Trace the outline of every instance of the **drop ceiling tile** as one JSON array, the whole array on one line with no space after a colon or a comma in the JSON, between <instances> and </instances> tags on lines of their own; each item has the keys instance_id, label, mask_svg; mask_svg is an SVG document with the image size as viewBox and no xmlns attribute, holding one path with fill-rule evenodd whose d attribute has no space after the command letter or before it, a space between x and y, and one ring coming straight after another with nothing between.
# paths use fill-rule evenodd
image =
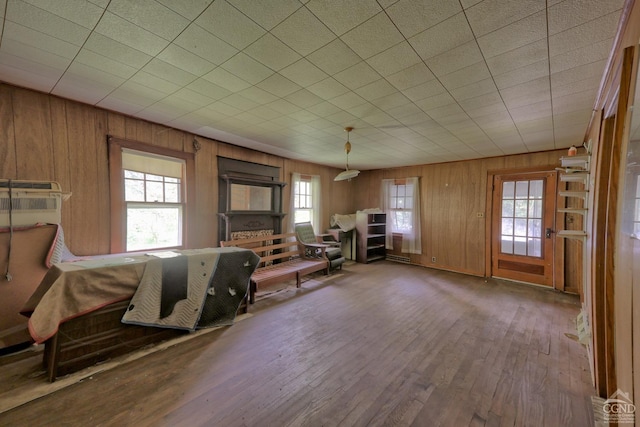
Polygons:
<instances>
[{"instance_id":1,"label":"drop ceiling tile","mask_svg":"<svg viewBox=\"0 0 640 427\"><path fill-rule=\"evenodd\" d=\"M220 67L219 67L202 77L205 78L204 79L228 90L232 92L237 92L245 89L251 86L251 84L242 79L239 78Z\"/></svg>"},{"instance_id":2,"label":"drop ceiling tile","mask_svg":"<svg viewBox=\"0 0 640 427\"><path fill-rule=\"evenodd\" d=\"M266 121L266 119L251 113L247 111L245 111L235 116L235 118L239 119L245 122L249 125L259 124L265 121Z\"/></svg>"},{"instance_id":3,"label":"drop ceiling tile","mask_svg":"<svg viewBox=\"0 0 640 427\"><path fill-rule=\"evenodd\" d=\"M305 89L301 89L297 91L286 96L285 99L295 105L301 108L308 108L314 105L317 105L324 100L320 97Z\"/></svg>"},{"instance_id":4,"label":"drop ceiling tile","mask_svg":"<svg viewBox=\"0 0 640 427\"><path fill-rule=\"evenodd\" d=\"M253 86L238 92L243 96L261 105L269 104L277 100L279 98L274 95L255 86Z\"/></svg>"},{"instance_id":5,"label":"drop ceiling tile","mask_svg":"<svg viewBox=\"0 0 640 427\"><path fill-rule=\"evenodd\" d=\"M307 56L307 59L322 70L330 75L337 73L361 61L359 56L352 50L340 39L336 39L327 45Z\"/></svg>"},{"instance_id":6,"label":"drop ceiling tile","mask_svg":"<svg viewBox=\"0 0 640 427\"><path fill-rule=\"evenodd\" d=\"M120 100L139 106L138 110L145 108L166 97L166 92L157 90L155 87L151 87L141 84L134 80L128 80L110 94L107 99L112 98L116 100Z\"/></svg>"},{"instance_id":7,"label":"drop ceiling tile","mask_svg":"<svg viewBox=\"0 0 640 427\"><path fill-rule=\"evenodd\" d=\"M58 77L61 75L60 71L64 71L71 62L70 58L56 55L46 50L41 49L37 47L26 45L17 40L10 38L4 38L2 46L2 52L8 55L7 60L12 57L16 58L20 58L28 63L39 64L42 71L47 70L58 70L52 73ZM23 65L17 62L15 65L20 69Z\"/></svg>"},{"instance_id":8,"label":"drop ceiling tile","mask_svg":"<svg viewBox=\"0 0 640 427\"><path fill-rule=\"evenodd\" d=\"M330 99L343 94L349 91L346 87L333 78L330 77L307 88L308 90L321 98L325 100Z\"/></svg>"},{"instance_id":9,"label":"drop ceiling tile","mask_svg":"<svg viewBox=\"0 0 640 427\"><path fill-rule=\"evenodd\" d=\"M402 33L406 38L410 38L417 34L446 20L461 11L459 2L435 0L423 1L402 0L387 9L387 12Z\"/></svg>"},{"instance_id":10,"label":"drop ceiling tile","mask_svg":"<svg viewBox=\"0 0 640 427\"><path fill-rule=\"evenodd\" d=\"M189 23L189 20L161 4L153 0L112 0L109 4L108 11L135 25L161 37L166 40L171 41L181 33Z\"/></svg>"},{"instance_id":11,"label":"drop ceiling tile","mask_svg":"<svg viewBox=\"0 0 640 427\"><path fill-rule=\"evenodd\" d=\"M268 0L264 1L244 0L229 0L230 3L244 14L260 25L265 29L270 30L296 11L302 6L300 2L296 0Z\"/></svg>"},{"instance_id":12,"label":"drop ceiling tile","mask_svg":"<svg viewBox=\"0 0 640 427\"><path fill-rule=\"evenodd\" d=\"M287 115L300 109L301 108L286 100L283 99L279 99L269 104L268 103L268 107L284 115Z\"/></svg>"},{"instance_id":13,"label":"drop ceiling tile","mask_svg":"<svg viewBox=\"0 0 640 427\"><path fill-rule=\"evenodd\" d=\"M83 48L101 56L104 56L110 59L135 68L140 68L150 61L152 57L124 44L97 33L93 31Z\"/></svg>"},{"instance_id":14,"label":"drop ceiling tile","mask_svg":"<svg viewBox=\"0 0 640 427\"><path fill-rule=\"evenodd\" d=\"M0 73L3 81L25 87L28 87L45 92L49 92L53 87L63 72L65 68L56 68L48 64L44 64L10 54L6 50L0 50Z\"/></svg>"},{"instance_id":15,"label":"drop ceiling tile","mask_svg":"<svg viewBox=\"0 0 640 427\"><path fill-rule=\"evenodd\" d=\"M213 100L218 100L223 98L231 94L232 92L218 85L206 80L203 78L198 78L185 87L199 93Z\"/></svg>"},{"instance_id":16,"label":"drop ceiling tile","mask_svg":"<svg viewBox=\"0 0 640 427\"><path fill-rule=\"evenodd\" d=\"M549 83L549 78L542 78L501 90L500 93L510 111L513 108L548 100L551 98Z\"/></svg>"},{"instance_id":17,"label":"drop ceiling tile","mask_svg":"<svg viewBox=\"0 0 640 427\"><path fill-rule=\"evenodd\" d=\"M469 7L465 12L476 36L482 36L534 14L545 10L545 2L538 0L520 0L516 1L512 0L485 0L472 7Z\"/></svg>"},{"instance_id":18,"label":"drop ceiling tile","mask_svg":"<svg viewBox=\"0 0 640 427\"><path fill-rule=\"evenodd\" d=\"M234 116L241 113L242 111L232 106L221 101L216 101L203 109L217 119L223 117Z\"/></svg>"},{"instance_id":19,"label":"drop ceiling tile","mask_svg":"<svg viewBox=\"0 0 640 427\"><path fill-rule=\"evenodd\" d=\"M35 7L45 10L60 17L89 29L93 29L103 13L104 8L86 1L72 0L56 0L56 2L32 0L25 0L25 2L30 4ZM5 0L0 1L1 11L0 16L4 15Z\"/></svg>"},{"instance_id":20,"label":"drop ceiling tile","mask_svg":"<svg viewBox=\"0 0 640 427\"><path fill-rule=\"evenodd\" d=\"M589 0L566 0L549 7L548 13L549 17L549 34L553 35L571 28L578 26L612 12L616 12L619 18L621 9L624 3L624 0L609 0L605 1Z\"/></svg>"},{"instance_id":21,"label":"drop ceiling tile","mask_svg":"<svg viewBox=\"0 0 640 427\"><path fill-rule=\"evenodd\" d=\"M10 21L7 21L4 27L3 39L5 44L11 41L15 42L13 46L25 46L25 48L32 48L60 57L66 58L70 60L76 56L79 50L78 46L73 44L45 34L41 32ZM19 52L15 52L20 56Z\"/></svg>"},{"instance_id":22,"label":"drop ceiling tile","mask_svg":"<svg viewBox=\"0 0 640 427\"><path fill-rule=\"evenodd\" d=\"M106 12L96 27L95 32L138 50L149 55L154 56L161 52L168 44L168 41L144 29L109 12Z\"/></svg>"},{"instance_id":23,"label":"drop ceiling tile","mask_svg":"<svg viewBox=\"0 0 640 427\"><path fill-rule=\"evenodd\" d=\"M155 0L157 1L180 15L190 20L192 20L198 17L214 0L191 0L187 2L178 1L172 0ZM104 0L107 2L108 4L108 0Z\"/></svg>"},{"instance_id":24,"label":"drop ceiling tile","mask_svg":"<svg viewBox=\"0 0 640 427\"><path fill-rule=\"evenodd\" d=\"M402 119L410 116L414 117L421 113L423 114L422 110L414 104L410 103L411 104L406 104L393 108L387 110L387 113L396 119L402 122ZM405 130L410 130L405 128L399 128Z\"/></svg>"},{"instance_id":25,"label":"drop ceiling tile","mask_svg":"<svg viewBox=\"0 0 640 427\"><path fill-rule=\"evenodd\" d=\"M250 113L255 115L266 121L267 120L272 120L276 118L281 116L282 114L264 105L261 105L253 109L249 110Z\"/></svg>"},{"instance_id":26,"label":"drop ceiling tile","mask_svg":"<svg viewBox=\"0 0 640 427\"><path fill-rule=\"evenodd\" d=\"M303 58L280 71L280 74L303 87L309 86L322 80L326 79L328 75L306 59Z\"/></svg>"},{"instance_id":27,"label":"drop ceiling tile","mask_svg":"<svg viewBox=\"0 0 640 427\"><path fill-rule=\"evenodd\" d=\"M276 27L271 30L271 33L301 55L305 56L309 54L332 41L336 36L317 18L306 8L300 8Z\"/></svg>"},{"instance_id":28,"label":"drop ceiling tile","mask_svg":"<svg viewBox=\"0 0 640 427\"><path fill-rule=\"evenodd\" d=\"M225 0L216 0L194 21L204 29L238 49L244 49L264 35L266 31L238 10L232 6ZM240 27L243 31L237 31Z\"/></svg>"},{"instance_id":29,"label":"drop ceiling tile","mask_svg":"<svg viewBox=\"0 0 640 427\"><path fill-rule=\"evenodd\" d=\"M245 53L273 70L278 71L293 63L301 58L301 56L272 35L268 33L244 50Z\"/></svg>"},{"instance_id":30,"label":"drop ceiling tile","mask_svg":"<svg viewBox=\"0 0 640 427\"><path fill-rule=\"evenodd\" d=\"M554 115L564 113L576 111L584 111L586 105L588 110L591 110L591 106L596 95L597 91L591 88L589 88L581 92L573 93L566 95L562 95L554 94L553 101L553 109Z\"/></svg>"},{"instance_id":31,"label":"drop ceiling tile","mask_svg":"<svg viewBox=\"0 0 640 427\"><path fill-rule=\"evenodd\" d=\"M409 88L401 91L403 94L412 101L416 101L446 92L445 88L436 78L427 82Z\"/></svg>"},{"instance_id":32,"label":"drop ceiling tile","mask_svg":"<svg viewBox=\"0 0 640 427\"><path fill-rule=\"evenodd\" d=\"M492 106L497 104L502 105L502 110L506 110L502 99L500 94L496 91L490 93L471 98L466 99L458 102L465 111L470 112L479 110L487 106Z\"/></svg>"},{"instance_id":33,"label":"drop ceiling tile","mask_svg":"<svg viewBox=\"0 0 640 427\"><path fill-rule=\"evenodd\" d=\"M353 107L367 103L364 99L353 92L347 92L347 93L331 99L329 101L338 107L344 110L349 110Z\"/></svg>"},{"instance_id":34,"label":"drop ceiling tile","mask_svg":"<svg viewBox=\"0 0 640 427\"><path fill-rule=\"evenodd\" d=\"M279 74L274 74L269 77L261 82L256 86L276 96L280 97L284 97L297 91L302 88L300 86L290 80Z\"/></svg>"},{"instance_id":35,"label":"drop ceiling tile","mask_svg":"<svg viewBox=\"0 0 640 427\"><path fill-rule=\"evenodd\" d=\"M117 78L118 83L107 84L107 79L100 80L77 74L70 70L56 83L55 89L50 93L55 95L93 105L97 103L119 86L124 80ZM100 76L96 73L96 77Z\"/></svg>"},{"instance_id":36,"label":"drop ceiling tile","mask_svg":"<svg viewBox=\"0 0 640 427\"><path fill-rule=\"evenodd\" d=\"M440 81L447 89L451 91L458 88L490 78L491 75L484 61L481 61L469 66L440 77Z\"/></svg>"},{"instance_id":37,"label":"drop ceiling tile","mask_svg":"<svg viewBox=\"0 0 640 427\"><path fill-rule=\"evenodd\" d=\"M139 71L126 82L128 83L134 83L149 88L166 96L180 89L180 85L144 71Z\"/></svg>"},{"instance_id":38,"label":"drop ceiling tile","mask_svg":"<svg viewBox=\"0 0 640 427\"><path fill-rule=\"evenodd\" d=\"M549 38L549 50L551 56L555 56L581 48L587 48L604 40L609 40L613 39L619 18L619 12L610 14L551 36Z\"/></svg>"},{"instance_id":39,"label":"drop ceiling tile","mask_svg":"<svg viewBox=\"0 0 640 427\"><path fill-rule=\"evenodd\" d=\"M274 71L257 61L241 52L240 52L221 65L221 67L230 73L252 84L256 84L260 82L275 73Z\"/></svg>"},{"instance_id":40,"label":"drop ceiling tile","mask_svg":"<svg viewBox=\"0 0 640 427\"><path fill-rule=\"evenodd\" d=\"M0 18L5 16L5 12L7 0L0 0Z\"/></svg>"},{"instance_id":41,"label":"drop ceiling tile","mask_svg":"<svg viewBox=\"0 0 640 427\"><path fill-rule=\"evenodd\" d=\"M409 41L421 58L426 60L449 51L470 41L474 40L473 34L463 13L460 13L410 38Z\"/></svg>"},{"instance_id":42,"label":"drop ceiling tile","mask_svg":"<svg viewBox=\"0 0 640 427\"><path fill-rule=\"evenodd\" d=\"M361 87L380 79L380 75L364 61L362 61L357 64L333 76L334 78L348 88L353 90Z\"/></svg>"},{"instance_id":43,"label":"drop ceiling tile","mask_svg":"<svg viewBox=\"0 0 640 427\"><path fill-rule=\"evenodd\" d=\"M307 123L318 119L318 116L306 110L299 110L288 115L290 117L302 123ZM315 132L315 128L309 127L308 128L307 132L311 133Z\"/></svg>"},{"instance_id":44,"label":"drop ceiling tile","mask_svg":"<svg viewBox=\"0 0 640 427\"><path fill-rule=\"evenodd\" d=\"M551 73L553 74L564 71L591 63L601 61L608 58L610 49L612 44L612 40L606 40L592 45L588 48L581 48L559 55L551 57Z\"/></svg>"},{"instance_id":45,"label":"drop ceiling tile","mask_svg":"<svg viewBox=\"0 0 640 427\"><path fill-rule=\"evenodd\" d=\"M197 79L197 76L172 65L160 59L154 58L149 63L144 66L141 70L167 81L171 82L177 85L182 86L186 85Z\"/></svg>"},{"instance_id":46,"label":"drop ceiling tile","mask_svg":"<svg viewBox=\"0 0 640 427\"><path fill-rule=\"evenodd\" d=\"M498 75L494 75L495 84L499 89L503 89L530 81L549 76L549 63L546 59L515 70Z\"/></svg>"},{"instance_id":47,"label":"drop ceiling tile","mask_svg":"<svg viewBox=\"0 0 640 427\"><path fill-rule=\"evenodd\" d=\"M355 27L366 21L382 10L375 0L361 0L356 2L347 0L332 1L318 0L311 0L305 5L312 13L324 22L336 35L340 36Z\"/></svg>"},{"instance_id":48,"label":"drop ceiling tile","mask_svg":"<svg viewBox=\"0 0 640 427\"><path fill-rule=\"evenodd\" d=\"M92 67L122 78L127 79L134 75L137 69L107 57L101 56L87 49L82 49L78 54L74 62L75 63L81 64Z\"/></svg>"},{"instance_id":49,"label":"drop ceiling tile","mask_svg":"<svg viewBox=\"0 0 640 427\"><path fill-rule=\"evenodd\" d=\"M337 113L330 116L326 117L326 119L335 123L343 129L347 126L353 126L353 125L357 118L348 112L346 111L341 111Z\"/></svg>"},{"instance_id":50,"label":"drop ceiling tile","mask_svg":"<svg viewBox=\"0 0 640 427\"><path fill-rule=\"evenodd\" d=\"M546 15L544 11L532 15L478 38L478 43L483 54L487 59L524 46L529 44L546 38Z\"/></svg>"},{"instance_id":51,"label":"drop ceiling tile","mask_svg":"<svg viewBox=\"0 0 640 427\"><path fill-rule=\"evenodd\" d=\"M204 94L185 87L180 89L172 94L169 99L179 99L188 102L195 105L199 108L204 107L216 101L215 99L209 98Z\"/></svg>"},{"instance_id":52,"label":"drop ceiling tile","mask_svg":"<svg viewBox=\"0 0 640 427\"><path fill-rule=\"evenodd\" d=\"M517 124L524 121L547 118L552 116L552 110L550 100L543 100L539 102L526 104L518 107L509 108L509 111L514 121Z\"/></svg>"},{"instance_id":53,"label":"drop ceiling tile","mask_svg":"<svg viewBox=\"0 0 640 427\"><path fill-rule=\"evenodd\" d=\"M174 43L210 62L216 65L221 64L236 54L238 50L232 46L210 33L198 25L192 24L182 33L176 39Z\"/></svg>"},{"instance_id":54,"label":"drop ceiling tile","mask_svg":"<svg viewBox=\"0 0 640 427\"><path fill-rule=\"evenodd\" d=\"M385 111L392 108L411 103L411 101L407 98L400 92L396 92L396 93L389 95L369 101L374 105Z\"/></svg>"},{"instance_id":55,"label":"drop ceiling tile","mask_svg":"<svg viewBox=\"0 0 640 427\"><path fill-rule=\"evenodd\" d=\"M324 101L309 107L306 109L320 117L326 117L335 114L340 111L340 108L333 104L327 101Z\"/></svg>"},{"instance_id":56,"label":"drop ceiling tile","mask_svg":"<svg viewBox=\"0 0 640 427\"><path fill-rule=\"evenodd\" d=\"M121 112L123 114L129 115L133 116L144 107L138 104L137 102L126 99L122 99L112 93L112 94L100 101L96 106L109 110Z\"/></svg>"},{"instance_id":57,"label":"drop ceiling tile","mask_svg":"<svg viewBox=\"0 0 640 427\"><path fill-rule=\"evenodd\" d=\"M45 34L73 44L80 47L86 40L90 32L87 28L20 0L11 0L7 5L5 20L13 22L41 32Z\"/></svg>"},{"instance_id":58,"label":"drop ceiling tile","mask_svg":"<svg viewBox=\"0 0 640 427\"><path fill-rule=\"evenodd\" d=\"M529 44L493 57L486 60L488 66L492 73L496 75L516 70L522 67L544 60L548 59L548 50L547 39L539 40Z\"/></svg>"},{"instance_id":59,"label":"drop ceiling tile","mask_svg":"<svg viewBox=\"0 0 640 427\"><path fill-rule=\"evenodd\" d=\"M237 93L229 95L221 100L224 103L232 106L236 108L241 111L246 111L257 107L261 105Z\"/></svg>"},{"instance_id":60,"label":"drop ceiling tile","mask_svg":"<svg viewBox=\"0 0 640 427\"><path fill-rule=\"evenodd\" d=\"M479 96L493 93L497 91L493 79L490 78L461 87L455 89L450 92L451 94L457 101L461 101Z\"/></svg>"},{"instance_id":61,"label":"drop ceiling tile","mask_svg":"<svg viewBox=\"0 0 640 427\"><path fill-rule=\"evenodd\" d=\"M439 94L414 102L422 111L428 112L429 110L448 105L455 104L456 102L451 95L447 92Z\"/></svg>"},{"instance_id":62,"label":"drop ceiling tile","mask_svg":"<svg viewBox=\"0 0 640 427\"><path fill-rule=\"evenodd\" d=\"M387 76L387 80L395 87L399 90L405 90L435 79L435 77L429 68L423 63L421 62L394 74Z\"/></svg>"},{"instance_id":63,"label":"drop ceiling tile","mask_svg":"<svg viewBox=\"0 0 640 427\"><path fill-rule=\"evenodd\" d=\"M404 41L368 59L367 63L380 74L383 76L387 76L393 74L418 63L422 62L421 58L415 52L408 42Z\"/></svg>"},{"instance_id":64,"label":"drop ceiling tile","mask_svg":"<svg viewBox=\"0 0 640 427\"><path fill-rule=\"evenodd\" d=\"M177 45L172 43L165 48L157 57L165 62L196 76L201 76L209 72L214 69L216 65L188 51Z\"/></svg>"},{"instance_id":65,"label":"drop ceiling tile","mask_svg":"<svg viewBox=\"0 0 640 427\"><path fill-rule=\"evenodd\" d=\"M392 94L398 91L397 89L384 79L380 79L376 81L359 88L355 90L355 94L356 93L368 101Z\"/></svg>"},{"instance_id":66,"label":"drop ceiling tile","mask_svg":"<svg viewBox=\"0 0 640 427\"><path fill-rule=\"evenodd\" d=\"M431 58L425 61L430 70L437 76L443 76L450 73L472 65L484 59L475 41L471 41L447 52Z\"/></svg>"},{"instance_id":67,"label":"drop ceiling tile","mask_svg":"<svg viewBox=\"0 0 640 427\"><path fill-rule=\"evenodd\" d=\"M600 80L605 66L606 60L603 60L590 63L577 67L556 73L551 75L552 90L560 86L571 84L582 79L593 79ZM599 83L598 84L593 87L598 87Z\"/></svg>"},{"instance_id":68,"label":"drop ceiling tile","mask_svg":"<svg viewBox=\"0 0 640 427\"><path fill-rule=\"evenodd\" d=\"M402 35L393 24L385 13L379 13L379 14L340 37L347 45L363 59L367 59L399 43L404 40Z\"/></svg>"}]
</instances>

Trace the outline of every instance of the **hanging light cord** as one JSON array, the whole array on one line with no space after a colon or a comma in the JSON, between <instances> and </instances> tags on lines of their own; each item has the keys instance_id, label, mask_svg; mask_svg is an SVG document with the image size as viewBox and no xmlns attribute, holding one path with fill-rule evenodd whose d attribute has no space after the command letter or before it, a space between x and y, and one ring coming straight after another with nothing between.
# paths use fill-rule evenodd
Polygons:
<instances>
[{"instance_id":1,"label":"hanging light cord","mask_svg":"<svg viewBox=\"0 0 640 427\"><path fill-rule=\"evenodd\" d=\"M11 257L11 251L13 235L12 210L13 212L12 193L12 183L10 178L8 182L9 200L9 214L8 212L9 220L9 239L7 253L7 261L6 272L5 277L7 281L12 281L12 276L10 273L9 269Z\"/></svg>"}]
</instances>

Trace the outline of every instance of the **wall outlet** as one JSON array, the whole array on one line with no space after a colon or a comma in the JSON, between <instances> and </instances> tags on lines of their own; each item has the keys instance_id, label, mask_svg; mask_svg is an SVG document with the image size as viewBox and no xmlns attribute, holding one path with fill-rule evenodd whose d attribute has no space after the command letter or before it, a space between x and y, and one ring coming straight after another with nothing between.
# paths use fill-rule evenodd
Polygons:
<instances>
[{"instance_id":1,"label":"wall outlet","mask_svg":"<svg viewBox=\"0 0 640 427\"><path fill-rule=\"evenodd\" d=\"M436 256L432 257L431 261L434 263L436 262L436 257L434 257Z\"/></svg>"},{"instance_id":2,"label":"wall outlet","mask_svg":"<svg viewBox=\"0 0 640 427\"><path fill-rule=\"evenodd\" d=\"M477 218L483 218L484 216L484 212L477 212L476 214Z\"/></svg>"}]
</instances>

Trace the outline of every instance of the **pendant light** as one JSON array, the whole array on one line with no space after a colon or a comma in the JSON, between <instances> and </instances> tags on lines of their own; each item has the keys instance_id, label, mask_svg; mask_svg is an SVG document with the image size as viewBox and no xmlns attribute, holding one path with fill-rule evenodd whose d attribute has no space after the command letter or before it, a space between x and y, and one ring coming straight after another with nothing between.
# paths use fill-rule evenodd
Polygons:
<instances>
[{"instance_id":1,"label":"pendant light","mask_svg":"<svg viewBox=\"0 0 640 427\"><path fill-rule=\"evenodd\" d=\"M351 150L351 145L349 141L349 134L353 129L353 127L346 127L345 130L347 133L347 140L345 144L346 160L346 169L335 177L334 180L335 181L349 180L359 175L360 171L353 169L349 169L348 156Z\"/></svg>"}]
</instances>

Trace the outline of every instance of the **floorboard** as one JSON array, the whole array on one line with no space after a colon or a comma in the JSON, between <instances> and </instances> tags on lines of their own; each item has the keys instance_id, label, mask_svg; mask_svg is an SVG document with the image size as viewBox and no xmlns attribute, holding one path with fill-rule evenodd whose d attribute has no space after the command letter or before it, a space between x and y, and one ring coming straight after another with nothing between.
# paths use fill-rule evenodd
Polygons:
<instances>
[{"instance_id":1,"label":"floorboard","mask_svg":"<svg viewBox=\"0 0 640 427\"><path fill-rule=\"evenodd\" d=\"M199 336L100 373L0 414L0 425L189 426L507 426L520 425L551 426L593 426L590 396L596 393L590 383L586 349L573 338L580 305L577 297L542 288L383 261L370 264L350 264L331 276L312 276L298 289L290 285L259 299L251 309L252 316L230 327ZM45 379L33 373L38 363L22 361L0 365L0 395Z\"/></svg>"}]
</instances>

